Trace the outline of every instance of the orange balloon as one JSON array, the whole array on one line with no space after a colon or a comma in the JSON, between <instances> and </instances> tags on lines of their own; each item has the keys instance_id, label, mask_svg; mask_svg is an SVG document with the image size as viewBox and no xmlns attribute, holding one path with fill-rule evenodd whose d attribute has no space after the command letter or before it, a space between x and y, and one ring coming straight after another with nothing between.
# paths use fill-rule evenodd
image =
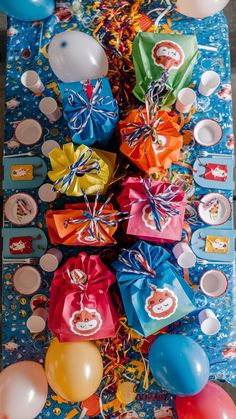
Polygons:
<instances>
[{"instance_id":1,"label":"orange balloon","mask_svg":"<svg viewBox=\"0 0 236 419\"><path fill-rule=\"evenodd\" d=\"M72 402L80 402L90 397L96 391L100 384L103 376L103 365L100 353L94 342L80 342L60 343L56 337L50 345L46 355L45 366L45 370L48 382L51 387L56 394L65 399Z\"/></svg>"}]
</instances>

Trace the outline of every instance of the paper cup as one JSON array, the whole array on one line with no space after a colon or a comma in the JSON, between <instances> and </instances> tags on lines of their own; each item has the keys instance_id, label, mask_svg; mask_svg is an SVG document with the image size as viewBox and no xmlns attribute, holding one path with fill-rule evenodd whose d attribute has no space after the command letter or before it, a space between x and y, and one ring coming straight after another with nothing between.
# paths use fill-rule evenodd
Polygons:
<instances>
[{"instance_id":1,"label":"paper cup","mask_svg":"<svg viewBox=\"0 0 236 419\"><path fill-rule=\"evenodd\" d=\"M26 265L26 266L19 267L15 272L13 276L13 283L15 290L21 294L26 295L30 295L36 292L40 288L42 280L41 277L40 273L37 269L30 265Z\"/></svg>"},{"instance_id":2,"label":"paper cup","mask_svg":"<svg viewBox=\"0 0 236 419\"><path fill-rule=\"evenodd\" d=\"M221 325L219 321L216 317L213 311L209 309L204 309L206 310L202 310L198 315L198 317L201 329L203 333L209 336L215 335L216 334L220 331Z\"/></svg>"},{"instance_id":3,"label":"paper cup","mask_svg":"<svg viewBox=\"0 0 236 419\"><path fill-rule=\"evenodd\" d=\"M226 276L222 271L218 270L209 270L203 274L200 280L200 287L203 293L208 296L213 298L217 298L225 293L228 287L228 280Z\"/></svg>"},{"instance_id":4,"label":"paper cup","mask_svg":"<svg viewBox=\"0 0 236 419\"><path fill-rule=\"evenodd\" d=\"M196 263L196 257L192 250L188 244L184 242L180 242L175 245L172 251L176 259L179 266L185 269L194 267Z\"/></svg>"},{"instance_id":5,"label":"paper cup","mask_svg":"<svg viewBox=\"0 0 236 419\"><path fill-rule=\"evenodd\" d=\"M189 88L184 88L180 90L177 97L176 108L178 112L183 113L188 113L191 109L193 105L196 101L196 94L193 89Z\"/></svg>"},{"instance_id":6,"label":"paper cup","mask_svg":"<svg viewBox=\"0 0 236 419\"><path fill-rule=\"evenodd\" d=\"M223 132L221 127L219 123L215 120L211 119L203 119L195 125L193 132L196 142L201 145L206 147L213 146L220 142L223 136Z\"/></svg>"},{"instance_id":7,"label":"paper cup","mask_svg":"<svg viewBox=\"0 0 236 419\"><path fill-rule=\"evenodd\" d=\"M56 148L60 148L60 146L58 142L54 140L49 140L44 142L41 148L42 153L44 156L49 157L49 153Z\"/></svg>"},{"instance_id":8,"label":"paper cup","mask_svg":"<svg viewBox=\"0 0 236 419\"><path fill-rule=\"evenodd\" d=\"M50 122L55 122L61 118L62 114L55 99L51 97L45 97L40 101L39 106L39 108L42 113L48 118Z\"/></svg>"},{"instance_id":9,"label":"paper cup","mask_svg":"<svg viewBox=\"0 0 236 419\"><path fill-rule=\"evenodd\" d=\"M39 142L42 136L42 129L41 125L37 120L33 119L25 119L18 124L15 130L14 136L20 144L28 146L33 145Z\"/></svg>"},{"instance_id":10,"label":"paper cup","mask_svg":"<svg viewBox=\"0 0 236 419\"><path fill-rule=\"evenodd\" d=\"M214 71L207 71L202 74L202 75L199 87L199 93L203 95L204 96L209 96L216 90L220 83L220 76Z\"/></svg>"},{"instance_id":11,"label":"paper cup","mask_svg":"<svg viewBox=\"0 0 236 419\"><path fill-rule=\"evenodd\" d=\"M30 333L40 333L45 329L46 325L46 321L40 316L33 314L33 315L29 317L26 323L27 328L29 329Z\"/></svg>"},{"instance_id":12,"label":"paper cup","mask_svg":"<svg viewBox=\"0 0 236 419\"><path fill-rule=\"evenodd\" d=\"M33 311L33 315L39 316L39 317L43 318L46 323L48 316L48 311L44 308L40 307L34 310Z\"/></svg>"},{"instance_id":13,"label":"paper cup","mask_svg":"<svg viewBox=\"0 0 236 419\"><path fill-rule=\"evenodd\" d=\"M30 300L30 307L32 311L36 310L38 308L44 308L49 305L48 304L49 300L48 297L43 294L35 294Z\"/></svg>"},{"instance_id":14,"label":"paper cup","mask_svg":"<svg viewBox=\"0 0 236 419\"><path fill-rule=\"evenodd\" d=\"M21 77L21 82L23 85L25 87L32 91L34 93L40 93L44 91L45 89L45 88L37 72L33 70L28 70L23 73Z\"/></svg>"},{"instance_id":15,"label":"paper cup","mask_svg":"<svg viewBox=\"0 0 236 419\"><path fill-rule=\"evenodd\" d=\"M40 199L44 202L52 202L56 200L58 198L59 194L58 192L53 189L53 185L49 183L48 183L41 185L41 186L38 191L38 195Z\"/></svg>"},{"instance_id":16,"label":"paper cup","mask_svg":"<svg viewBox=\"0 0 236 419\"><path fill-rule=\"evenodd\" d=\"M54 272L58 267L62 259L63 255L61 251L59 249L55 248L50 248L47 253L40 258L40 262L39 262L42 269L46 272Z\"/></svg>"}]
</instances>

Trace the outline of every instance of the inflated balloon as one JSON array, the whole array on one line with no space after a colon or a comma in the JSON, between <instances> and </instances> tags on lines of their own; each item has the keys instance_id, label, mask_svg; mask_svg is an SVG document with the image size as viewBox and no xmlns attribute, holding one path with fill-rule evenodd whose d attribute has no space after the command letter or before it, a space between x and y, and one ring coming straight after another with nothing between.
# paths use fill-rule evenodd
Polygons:
<instances>
[{"instance_id":1,"label":"inflated balloon","mask_svg":"<svg viewBox=\"0 0 236 419\"><path fill-rule=\"evenodd\" d=\"M48 381L49 384L55 393L64 399L73 402L80 402L90 397L96 391L99 386L103 376L103 365L101 356L97 347L92 341L84 342L59 343L58 339L54 339L51 344L46 354L45 369Z\"/></svg>"},{"instance_id":2,"label":"inflated balloon","mask_svg":"<svg viewBox=\"0 0 236 419\"><path fill-rule=\"evenodd\" d=\"M186 397L176 397L176 406L178 417L178 419L236 419L236 407L233 401L230 397L221 387L216 384L212 382L208 382L204 389L201 392L194 396Z\"/></svg>"},{"instance_id":3,"label":"inflated balloon","mask_svg":"<svg viewBox=\"0 0 236 419\"><path fill-rule=\"evenodd\" d=\"M149 352L149 360L152 373L157 382L168 392L177 395L194 395L201 391L208 381L209 375L209 362L207 357L201 346L192 339L191 338L179 335L162 335L155 340Z\"/></svg>"},{"instance_id":4,"label":"inflated balloon","mask_svg":"<svg viewBox=\"0 0 236 419\"><path fill-rule=\"evenodd\" d=\"M44 406L47 398L48 386L46 376L43 367L38 363L30 361L23 361L9 366L0 373L0 417L11 419L33 419L40 413Z\"/></svg>"},{"instance_id":5,"label":"inflated balloon","mask_svg":"<svg viewBox=\"0 0 236 419\"><path fill-rule=\"evenodd\" d=\"M53 14L55 9L55 4L54 0L19 0L21 1L13 0L0 0L0 9L7 15L20 20L25 21L33 21L45 19Z\"/></svg>"},{"instance_id":6,"label":"inflated balloon","mask_svg":"<svg viewBox=\"0 0 236 419\"><path fill-rule=\"evenodd\" d=\"M191 17L198 19L202 19L210 16L215 14L216 13L221 11L229 2L229 0L177 0L176 7L177 5L177 11L182 14Z\"/></svg>"},{"instance_id":7,"label":"inflated balloon","mask_svg":"<svg viewBox=\"0 0 236 419\"><path fill-rule=\"evenodd\" d=\"M73 82L90 79L94 79L106 76L108 72L108 61L105 52L98 42L92 37L80 31L66 31L55 35L50 43L48 51L49 61L51 67L53 71L60 80L64 82Z\"/></svg>"}]
</instances>

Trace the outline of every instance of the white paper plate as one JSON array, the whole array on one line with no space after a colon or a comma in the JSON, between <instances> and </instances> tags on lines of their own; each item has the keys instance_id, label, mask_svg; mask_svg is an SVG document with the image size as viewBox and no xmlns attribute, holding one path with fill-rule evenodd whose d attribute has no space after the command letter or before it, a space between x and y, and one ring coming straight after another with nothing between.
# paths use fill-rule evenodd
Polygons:
<instances>
[{"instance_id":1,"label":"white paper plate","mask_svg":"<svg viewBox=\"0 0 236 419\"><path fill-rule=\"evenodd\" d=\"M203 119L195 125L193 132L196 142L201 145L204 146L208 147L216 145L221 140L223 135L223 131L219 123L216 121L212 119Z\"/></svg>"},{"instance_id":2,"label":"white paper plate","mask_svg":"<svg viewBox=\"0 0 236 419\"><path fill-rule=\"evenodd\" d=\"M32 222L36 216L38 211L38 207L36 202L32 196L28 194L24 193L18 193L9 197L5 203L4 208L4 213L7 219L12 223L21 226L26 225Z\"/></svg>"},{"instance_id":3,"label":"white paper plate","mask_svg":"<svg viewBox=\"0 0 236 419\"><path fill-rule=\"evenodd\" d=\"M15 136L20 143L27 146L37 144L35 143L39 142L42 136L42 129L41 125L37 120L33 119L26 119L24 120L18 124L15 130Z\"/></svg>"},{"instance_id":4,"label":"white paper plate","mask_svg":"<svg viewBox=\"0 0 236 419\"><path fill-rule=\"evenodd\" d=\"M13 283L16 290L17 291L21 294L26 295L30 295L34 293L40 288L41 282L41 277L40 273L37 269L30 265L26 265L21 267L16 270L13 276Z\"/></svg>"},{"instance_id":5,"label":"white paper plate","mask_svg":"<svg viewBox=\"0 0 236 419\"><path fill-rule=\"evenodd\" d=\"M200 203L198 207L198 211L199 215L203 222L207 224L215 226L220 225L226 223L229 219L231 215L231 204L227 197L219 193L211 193L203 196Z\"/></svg>"}]
</instances>

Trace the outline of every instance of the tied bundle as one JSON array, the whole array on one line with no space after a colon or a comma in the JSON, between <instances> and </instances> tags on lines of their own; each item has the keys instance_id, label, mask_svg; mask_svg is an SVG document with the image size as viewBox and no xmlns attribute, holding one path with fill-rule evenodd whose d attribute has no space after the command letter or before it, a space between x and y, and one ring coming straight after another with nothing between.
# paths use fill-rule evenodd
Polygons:
<instances>
[{"instance_id":1,"label":"tied bundle","mask_svg":"<svg viewBox=\"0 0 236 419\"><path fill-rule=\"evenodd\" d=\"M97 141L101 146L106 146L113 133L118 121L118 105L112 94L108 78L102 78L89 81L84 81L73 83L61 84L59 85L62 97L63 110L65 119L67 120L73 142L80 144L86 144L88 147Z\"/></svg>"},{"instance_id":2,"label":"tied bundle","mask_svg":"<svg viewBox=\"0 0 236 419\"><path fill-rule=\"evenodd\" d=\"M55 190L59 191L69 196L79 196L83 195L82 190L87 194L94 194L97 192L105 192L113 173L114 167L114 154L92 149L84 145L81 145L75 149L73 143L63 144L63 148L56 148L50 152L49 156L52 168L48 173L49 178L53 181Z\"/></svg>"}]
</instances>

